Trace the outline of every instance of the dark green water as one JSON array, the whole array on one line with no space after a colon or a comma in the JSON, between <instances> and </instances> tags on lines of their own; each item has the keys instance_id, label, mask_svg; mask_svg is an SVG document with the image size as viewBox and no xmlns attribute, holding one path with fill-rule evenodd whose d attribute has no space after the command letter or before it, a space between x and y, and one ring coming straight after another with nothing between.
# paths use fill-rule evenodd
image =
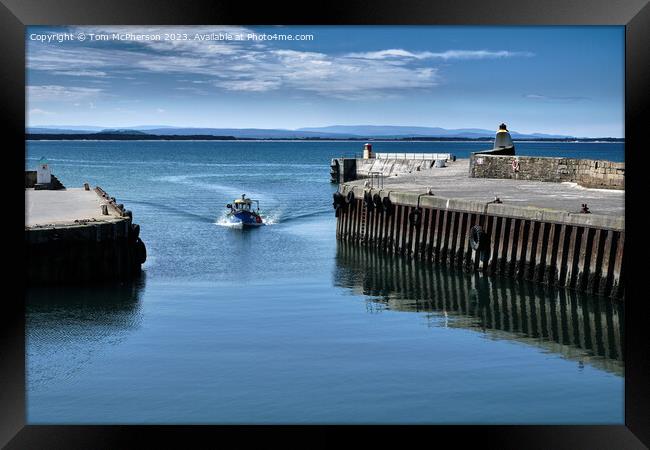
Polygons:
<instances>
[{"instance_id":1,"label":"dark green water","mask_svg":"<svg viewBox=\"0 0 650 450\"><path fill-rule=\"evenodd\" d=\"M360 143L332 142L28 142L27 166L32 168L41 156L47 156L55 173L67 187L80 187L84 181L101 186L132 210L149 254L142 279L135 283L104 287L29 289L27 301L27 402L29 423L616 423L623 423L623 307L606 300L497 279L493 280L415 263L337 244L329 178L329 158L359 151ZM243 192L258 200L271 225L251 231L220 226L227 203ZM561 155L623 160L622 144L519 144L519 154ZM486 145L479 143L374 143L375 151L440 151L451 148L460 158Z\"/></svg>"}]
</instances>

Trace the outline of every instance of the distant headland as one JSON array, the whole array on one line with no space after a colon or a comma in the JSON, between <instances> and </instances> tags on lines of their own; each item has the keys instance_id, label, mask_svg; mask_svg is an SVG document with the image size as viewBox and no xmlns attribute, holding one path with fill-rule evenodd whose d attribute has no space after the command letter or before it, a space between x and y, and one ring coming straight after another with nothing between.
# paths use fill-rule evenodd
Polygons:
<instances>
[{"instance_id":1,"label":"distant headland","mask_svg":"<svg viewBox=\"0 0 650 450\"><path fill-rule=\"evenodd\" d=\"M75 126L47 126L29 127L25 129L26 140L290 140L309 141L348 140L353 141L380 140L403 141L490 141L494 139L494 131L485 129L448 129L433 127L383 126L360 125L358 126L335 126L295 129L217 128L195 128L160 126L146 126L123 128L107 128ZM604 137L579 137L556 134L530 133L521 133L511 131L513 140L524 141L585 142L624 142L624 138Z\"/></svg>"},{"instance_id":2,"label":"distant headland","mask_svg":"<svg viewBox=\"0 0 650 450\"><path fill-rule=\"evenodd\" d=\"M26 140L95 140L146 141L150 140L169 141L187 141L191 140L214 141L232 140L237 141L310 141L396 141L456 141L460 142L477 141L490 141L494 139L486 138L432 137L411 137L395 138L373 137L359 137L337 138L317 137L285 138L275 137L262 138L207 135L169 135L106 133L88 133L86 134L26 134ZM565 142L624 142L624 138L529 138L525 139L513 137L513 141Z\"/></svg>"}]
</instances>

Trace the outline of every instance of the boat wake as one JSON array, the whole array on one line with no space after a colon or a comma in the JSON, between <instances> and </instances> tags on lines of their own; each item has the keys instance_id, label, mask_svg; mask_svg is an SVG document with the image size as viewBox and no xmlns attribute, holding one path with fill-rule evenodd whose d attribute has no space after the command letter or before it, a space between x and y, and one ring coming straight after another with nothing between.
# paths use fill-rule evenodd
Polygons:
<instances>
[{"instance_id":1,"label":"boat wake","mask_svg":"<svg viewBox=\"0 0 650 450\"><path fill-rule=\"evenodd\" d=\"M204 222L212 222L213 218L208 215L194 213L183 208L179 207L175 207L162 202L155 202L123 198L124 203L149 206L150 207L157 211L164 211L177 216Z\"/></svg>"},{"instance_id":2,"label":"boat wake","mask_svg":"<svg viewBox=\"0 0 650 450\"><path fill-rule=\"evenodd\" d=\"M310 218L314 216L324 215L330 213L330 209L319 209L319 210L303 213L294 214L290 216L285 215L282 210L278 211L274 211L267 214L262 212L263 225L274 225L291 221ZM214 221L214 225L230 228L241 229L243 224L230 222L227 217L227 213L225 212Z\"/></svg>"},{"instance_id":3,"label":"boat wake","mask_svg":"<svg viewBox=\"0 0 650 450\"><path fill-rule=\"evenodd\" d=\"M245 228L241 222L231 222L227 217L227 213L223 213L214 223L215 225L224 227L228 228L239 229ZM279 222L278 218L272 215L268 216L262 215L262 225L274 225Z\"/></svg>"},{"instance_id":4,"label":"boat wake","mask_svg":"<svg viewBox=\"0 0 650 450\"><path fill-rule=\"evenodd\" d=\"M243 228L243 224L241 222L239 223L234 223L227 220L225 216L218 219L214 222L215 225L224 227L228 228L241 229Z\"/></svg>"}]
</instances>

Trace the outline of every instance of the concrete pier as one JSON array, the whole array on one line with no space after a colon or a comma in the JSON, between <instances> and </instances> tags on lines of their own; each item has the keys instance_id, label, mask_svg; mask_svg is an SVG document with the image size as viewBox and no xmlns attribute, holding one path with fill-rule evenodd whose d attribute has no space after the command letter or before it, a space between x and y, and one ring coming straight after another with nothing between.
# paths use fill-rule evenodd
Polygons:
<instances>
[{"instance_id":1,"label":"concrete pier","mask_svg":"<svg viewBox=\"0 0 650 450\"><path fill-rule=\"evenodd\" d=\"M52 190L25 189L25 213L26 279L29 284L54 283L76 283L131 279L139 273L141 265L146 259L146 248L139 236L140 226L132 222L132 213L98 187L91 190L87 185L81 188L64 188Z\"/></svg>"},{"instance_id":2,"label":"concrete pier","mask_svg":"<svg viewBox=\"0 0 650 450\"><path fill-rule=\"evenodd\" d=\"M574 183L557 183L528 180L469 178L469 160L448 161L447 167L385 177L382 188L372 187L363 179L340 184L339 191L342 195L337 210L337 239L387 252L406 255L412 258L489 274L513 277L615 298L623 298L625 224L624 219L624 191L616 189L589 189ZM482 235L481 248L473 249L471 243L473 226L478 226Z\"/></svg>"},{"instance_id":3,"label":"concrete pier","mask_svg":"<svg viewBox=\"0 0 650 450\"><path fill-rule=\"evenodd\" d=\"M93 189L87 191L82 188L72 188L63 190L37 190L25 189L25 225L29 228L35 228L47 226L68 226L77 224L80 219L92 221L115 221L122 217L114 210L108 215L103 215L101 208L103 200Z\"/></svg>"}]
</instances>

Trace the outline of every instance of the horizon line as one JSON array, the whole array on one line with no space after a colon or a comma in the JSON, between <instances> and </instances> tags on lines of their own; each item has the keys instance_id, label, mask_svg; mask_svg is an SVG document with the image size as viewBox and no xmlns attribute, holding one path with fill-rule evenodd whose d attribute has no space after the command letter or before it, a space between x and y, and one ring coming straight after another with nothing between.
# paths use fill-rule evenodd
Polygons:
<instances>
[{"instance_id":1,"label":"horizon line","mask_svg":"<svg viewBox=\"0 0 650 450\"><path fill-rule=\"evenodd\" d=\"M155 128L203 129L222 129L245 130L267 130L290 131L307 131L304 129L316 128L339 127L401 127L424 128L439 128L447 131L451 131L473 129L477 129L496 133L497 129L493 130L488 128L476 127L452 128L446 128L438 126L414 125L376 125L366 124L344 125L337 124L333 125L308 126L296 128L269 128L247 127L233 127L199 126L165 125L161 124L147 125L146 124L138 125L111 126L86 124L82 125L60 125L42 124L29 125L25 124L25 130L32 128L43 128L64 129L72 127L77 128L89 127L94 128L101 128L103 130L124 130L148 127ZM579 136L571 134L564 134L561 132L524 132L513 130L507 130L511 133L515 133L525 135L557 135L566 138L574 138L579 139L583 138L590 139L606 138L611 139L624 139L626 136ZM340 134L342 133L322 131L322 133Z\"/></svg>"}]
</instances>

